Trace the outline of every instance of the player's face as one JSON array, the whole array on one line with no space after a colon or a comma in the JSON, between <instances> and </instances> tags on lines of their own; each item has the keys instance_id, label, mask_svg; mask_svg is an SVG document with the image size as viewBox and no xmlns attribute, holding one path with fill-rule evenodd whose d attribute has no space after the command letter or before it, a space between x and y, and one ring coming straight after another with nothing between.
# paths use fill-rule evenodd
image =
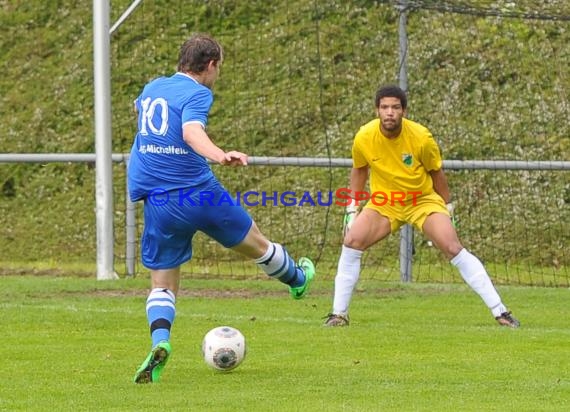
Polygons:
<instances>
[{"instance_id":1,"label":"player's face","mask_svg":"<svg viewBox=\"0 0 570 412\"><path fill-rule=\"evenodd\" d=\"M400 99L393 97L385 97L380 100L377 110L377 114L381 121L381 126L382 130L391 133L397 132L399 133L405 112L401 104Z\"/></svg>"}]
</instances>

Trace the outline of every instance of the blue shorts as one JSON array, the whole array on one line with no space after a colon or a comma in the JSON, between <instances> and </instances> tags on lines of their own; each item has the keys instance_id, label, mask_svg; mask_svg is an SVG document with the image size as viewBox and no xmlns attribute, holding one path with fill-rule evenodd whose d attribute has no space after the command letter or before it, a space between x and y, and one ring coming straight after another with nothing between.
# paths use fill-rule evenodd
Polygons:
<instances>
[{"instance_id":1,"label":"blue shorts","mask_svg":"<svg viewBox=\"0 0 570 412\"><path fill-rule=\"evenodd\" d=\"M154 270L175 268L191 259L192 255L192 240L195 233L201 231L227 248L234 247L243 241L253 224L252 218L241 205L229 201L229 195L225 188L217 181L210 181L196 187L174 190L168 192L157 190L144 199L144 228L141 244L142 263L148 268Z\"/></svg>"}]
</instances>

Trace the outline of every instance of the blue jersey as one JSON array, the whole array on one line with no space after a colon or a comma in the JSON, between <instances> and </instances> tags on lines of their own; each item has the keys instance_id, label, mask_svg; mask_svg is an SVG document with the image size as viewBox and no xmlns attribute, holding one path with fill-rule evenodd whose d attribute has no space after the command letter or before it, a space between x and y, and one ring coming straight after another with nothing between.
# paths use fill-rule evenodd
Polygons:
<instances>
[{"instance_id":1,"label":"blue jersey","mask_svg":"<svg viewBox=\"0 0 570 412\"><path fill-rule=\"evenodd\" d=\"M138 130L131 151L128 170L128 184L131 201L139 201L155 190L172 190L196 186L215 178L205 157L198 154L183 140L183 125L190 123L200 123L205 129L209 111L213 102L212 91L186 74L177 73L170 77L160 77L147 84L135 102L138 113Z\"/></svg>"}]
</instances>

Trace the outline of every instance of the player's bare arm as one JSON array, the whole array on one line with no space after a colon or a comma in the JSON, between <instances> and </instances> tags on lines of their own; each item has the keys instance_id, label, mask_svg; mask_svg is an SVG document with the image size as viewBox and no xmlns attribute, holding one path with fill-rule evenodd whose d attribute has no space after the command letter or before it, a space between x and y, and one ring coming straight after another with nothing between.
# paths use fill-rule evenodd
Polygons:
<instances>
[{"instance_id":1,"label":"player's bare arm","mask_svg":"<svg viewBox=\"0 0 570 412\"><path fill-rule=\"evenodd\" d=\"M447 178L442 168L438 170L429 172L432 178L434 190L441 196L446 204L451 203L451 196L448 184Z\"/></svg>"},{"instance_id":2,"label":"player's bare arm","mask_svg":"<svg viewBox=\"0 0 570 412\"><path fill-rule=\"evenodd\" d=\"M212 141L199 123L192 123L184 126L183 134L183 138L186 143L193 148L196 152L210 160L221 164L234 166L241 165L247 165L247 155L241 152L235 151L226 152L213 143Z\"/></svg>"},{"instance_id":3,"label":"player's bare arm","mask_svg":"<svg viewBox=\"0 0 570 412\"><path fill-rule=\"evenodd\" d=\"M350 175L350 195L353 199L347 204L343 222L343 235L345 236L352 226L358 211L358 201L355 197L357 192L363 192L368 177L369 169L368 165L361 168L352 168Z\"/></svg>"},{"instance_id":4,"label":"player's bare arm","mask_svg":"<svg viewBox=\"0 0 570 412\"><path fill-rule=\"evenodd\" d=\"M360 168L352 168L350 175L350 185L351 195L354 196L356 192L363 191L368 178L369 172L369 166L365 166Z\"/></svg>"}]
</instances>

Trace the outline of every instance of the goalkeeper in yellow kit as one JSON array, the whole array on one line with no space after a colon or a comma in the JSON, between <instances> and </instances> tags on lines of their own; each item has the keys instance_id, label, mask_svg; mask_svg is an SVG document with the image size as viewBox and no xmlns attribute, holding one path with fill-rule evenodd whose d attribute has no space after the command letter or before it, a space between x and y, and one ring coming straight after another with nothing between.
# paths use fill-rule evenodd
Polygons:
<instances>
[{"instance_id":1,"label":"goalkeeper in yellow kit","mask_svg":"<svg viewBox=\"0 0 570 412\"><path fill-rule=\"evenodd\" d=\"M352 150L353 165L350 176L350 192L354 196L348 202L345 218L345 236L336 274L333 307L325 322L325 326L347 326L349 322L348 310L353 291L359 277L362 253L367 249L407 223L419 230L456 266L465 282L480 296L500 325L517 328L520 324L502 302L480 260L464 248L459 240L453 224L453 207L438 145L427 128L405 118L407 103L406 93L400 87L389 85L377 89L375 104L378 118L369 122L360 128L354 139ZM372 196L358 214L358 204L369 176Z\"/></svg>"}]
</instances>

